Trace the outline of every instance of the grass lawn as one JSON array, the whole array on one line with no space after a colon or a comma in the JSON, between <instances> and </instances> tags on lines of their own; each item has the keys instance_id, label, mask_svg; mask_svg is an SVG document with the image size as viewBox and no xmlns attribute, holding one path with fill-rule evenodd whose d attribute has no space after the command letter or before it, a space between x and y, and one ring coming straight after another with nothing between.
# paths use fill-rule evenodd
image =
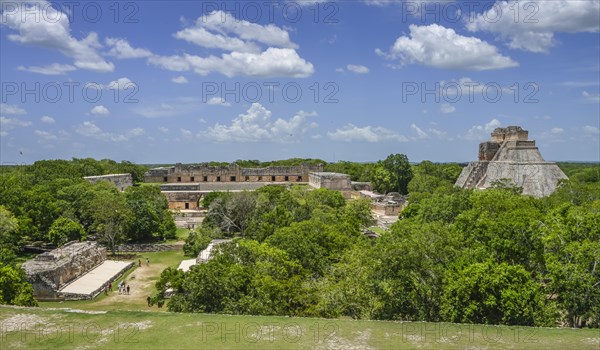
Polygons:
<instances>
[{"instance_id":1,"label":"grass lawn","mask_svg":"<svg viewBox=\"0 0 600 350\"><path fill-rule=\"evenodd\" d=\"M190 231L189 229L185 228L177 228L176 233L176 240L179 241L185 241L189 235Z\"/></svg>"},{"instance_id":2,"label":"grass lawn","mask_svg":"<svg viewBox=\"0 0 600 350\"><path fill-rule=\"evenodd\" d=\"M334 320L302 318L241 316L195 314L177 314L164 312L118 311L114 310L99 314L37 308L22 308L2 306L0 310L1 349L166 349L348 349L582 349L598 349L600 345L600 329L563 329L471 325L440 323Z\"/></svg>"},{"instance_id":3,"label":"grass lawn","mask_svg":"<svg viewBox=\"0 0 600 350\"><path fill-rule=\"evenodd\" d=\"M109 296L102 294L92 300L56 302L40 302L41 307L75 308L85 310L148 310L146 298L154 291L154 285L163 270L168 267L177 267L181 261L188 258L183 256L183 251L170 251L168 252L146 253L137 253L124 260L137 262L135 266L115 282L113 284L113 292L109 292ZM130 295L119 295L117 285L123 279L130 285L131 289ZM145 260L147 256L150 261L150 266L146 267ZM138 259L142 259L142 267L137 266Z\"/></svg>"},{"instance_id":4,"label":"grass lawn","mask_svg":"<svg viewBox=\"0 0 600 350\"><path fill-rule=\"evenodd\" d=\"M125 259L136 262L142 258L142 267L135 267L122 277L131 287L131 295L120 295L115 291L88 301L42 302L39 308L0 306L0 349L221 349L430 349L600 349L600 329L566 329L473 325L442 323L376 321L358 321L346 319L326 319L169 313L164 309L146 306L146 297L153 292L155 282L163 269L169 266L176 267L185 258L182 252L161 252L157 253L140 253ZM150 267L145 266L145 257L150 258Z\"/></svg>"},{"instance_id":5,"label":"grass lawn","mask_svg":"<svg viewBox=\"0 0 600 350\"><path fill-rule=\"evenodd\" d=\"M176 237L172 239L165 240L163 243L168 244L180 243L184 243L188 236L189 236L190 230L186 228L177 228L176 231Z\"/></svg>"}]
</instances>

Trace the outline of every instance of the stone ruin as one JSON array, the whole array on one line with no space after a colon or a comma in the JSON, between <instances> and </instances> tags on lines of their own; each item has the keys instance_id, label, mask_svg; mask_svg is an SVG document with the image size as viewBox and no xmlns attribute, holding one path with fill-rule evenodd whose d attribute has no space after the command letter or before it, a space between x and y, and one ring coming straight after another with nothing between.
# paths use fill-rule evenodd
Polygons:
<instances>
[{"instance_id":1,"label":"stone ruin","mask_svg":"<svg viewBox=\"0 0 600 350\"><path fill-rule=\"evenodd\" d=\"M305 164L296 166L273 166L261 168L245 168L241 167L235 163L223 166L212 166L206 163L200 164L185 164L177 163L175 166L154 168L149 170L144 175L144 182L168 183L231 182L288 182L292 183L301 182L308 182L309 172L322 171L323 165L319 164L314 166Z\"/></svg>"},{"instance_id":2,"label":"stone ruin","mask_svg":"<svg viewBox=\"0 0 600 350\"><path fill-rule=\"evenodd\" d=\"M129 174L114 174L95 176L90 176L84 177L85 180L93 184L101 181L105 181L113 183L119 191L123 191L127 188L133 185L133 180L132 175L128 173Z\"/></svg>"},{"instance_id":3,"label":"stone ruin","mask_svg":"<svg viewBox=\"0 0 600 350\"><path fill-rule=\"evenodd\" d=\"M350 175L340 173L328 172L311 172L309 175L309 185L314 188L324 188L332 190L344 191L348 191L352 190L352 185Z\"/></svg>"},{"instance_id":4,"label":"stone ruin","mask_svg":"<svg viewBox=\"0 0 600 350\"><path fill-rule=\"evenodd\" d=\"M491 141L482 142L479 146L479 159L465 167L457 180L455 185L462 188L483 189L491 187L493 183L507 179L514 185L523 188L523 194L538 197L544 197L554 192L560 179L567 179L567 177L555 163L545 161L538 149L534 140L528 140L528 132L518 126L509 126L505 128L496 128L492 133Z\"/></svg>"},{"instance_id":5,"label":"stone ruin","mask_svg":"<svg viewBox=\"0 0 600 350\"><path fill-rule=\"evenodd\" d=\"M70 242L59 248L38 255L33 259L26 261L22 266L26 273L27 279L32 285L34 290L34 296L38 299L59 299L59 292L63 287L102 263L106 260L107 256L106 249L102 247L96 242Z\"/></svg>"},{"instance_id":6,"label":"stone ruin","mask_svg":"<svg viewBox=\"0 0 600 350\"><path fill-rule=\"evenodd\" d=\"M372 200L371 207L374 212L381 215L390 216L398 216L400 212L407 204L407 198L396 192L390 192L385 195L381 195L369 196Z\"/></svg>"}]
</instances>

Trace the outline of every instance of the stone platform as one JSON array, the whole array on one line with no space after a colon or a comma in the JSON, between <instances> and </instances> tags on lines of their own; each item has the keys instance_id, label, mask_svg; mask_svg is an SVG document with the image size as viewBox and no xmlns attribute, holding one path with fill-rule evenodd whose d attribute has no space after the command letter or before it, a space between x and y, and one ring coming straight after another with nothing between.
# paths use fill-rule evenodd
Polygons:
<instances>
[{"instance_id":1,"label":"stone platform","mask_svg":"<svg viewBox=\"0 0 600 350\"><path fill-rule=\"evenodd\" d=\"M104 286L109 282L116 280L123 273L134 265L134 262L127 262L106 260L101 264L67 285L59 291L59 295L69 300L92 299L103 291ZM113 286L113 290L117 288L117 285Z\"/></svg>"},{"instance_id":2,"label":"stone platform","mask_svg":"<svg viewBox=\"0 0 600 350\"><path fill-rule=\"evenodd\" d=\"M187 272L190 268L192 266L196 264L196 259L189 259L187 260L183 260L178 267L178 269L184 271L182 272Z\"/></svg>"}]
</instances>

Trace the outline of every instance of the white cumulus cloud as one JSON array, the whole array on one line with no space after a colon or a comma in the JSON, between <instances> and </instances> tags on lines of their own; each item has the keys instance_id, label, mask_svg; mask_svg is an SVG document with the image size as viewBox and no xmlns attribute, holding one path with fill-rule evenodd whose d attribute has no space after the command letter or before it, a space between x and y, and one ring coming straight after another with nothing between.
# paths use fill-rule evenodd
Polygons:
<instances>
[{"instance_id":1,"label":"white cumulus cloud","mask_svg":"<svg viewBox=\"0 0 600 350\"><path fill-rule=\"evenodd\" d=\"M452 113L456 111L456 108L452 105L445 103L441 105L440 110L442 113L447 114Z\"/></svg>"},{"instance_id":2,"label":"white cumulus cloud","mask_svg":"<svg viewBox=\"0 0 600 350\"><path fill-rule=\"evenodd\" d=\"M40 119L42 123L49 124L53 124L55 123L55 119L49 116L42 116Z\"/></svg>"},{"instance_id":3,"label":"white cumulus cloud","mask_svg":"<svg viewBox=\"0 0 600 350\"><path fill-rule=\"evenodd\" d=\"M107 84L107 88L113 90L121 90L137 88L137 84L133 82L128 78L127 77L123 77L118 79Z\"/></svg>"},{"instance_id":4,"label":"white cumulus cloud","mask_svg":"<svg viewBox=\"0 0 600 350\"><path fill-rule=\"evenodd\" d=\"M175 33L174 37L188 41L203 47L212 48L217 48L229 51L252 52L259 50L258 43L272 46L292 48L297 48L298 46L290 40L289 33L285 30L272 24L262 25L244 20L237 19L229 13L221 11L214 11L197 19L194 26ZM227 36L231 34L235 36Z\"/></svg>"},{"instance_id":5,"label":"white cumulus cloud","mask_svg":"<svg viewBox=\"0 0 600 350\"><path fill-rule=\"evenodd\" d=\"M216 105L227 106L225 107L231 106L231 103L227 102L225 99L217 97L213 97L207 101L207 104L212 105Z\"/></svg>"},{"instance_id":6,"label":"white cumulus cloud","mask_svg":"<svg viewBox=\"0 0 600 350\"><path fill-rule=\"evenodd\" d=\"M110 113L110 111L106 107L102 105L98 105L98 106L93 107L90 112L91 114L99 116L105 115L109 115Z\"/></svg>"},{"instance_id":7,"label":"white cumulus cloud","mask_svg":"<svg viewBox=\"0 0 600 350\"><path fill-rule=\"evenodd\" d=\"M193 71L200 75L207 75L213 72L217 72L229 77L242 76L259 77L263 78L272 77L285 77L302 78L310 76L314 73L314 68L312 64L301 58L294 49L271 47L260 53L238 52L224 53L220 57L214 56L202 57L194 55L185 54L182 56L154 56L149 59L149 63L168 70L180 72L187 71Z\"/></svg>"},{"instance_id":8,"label":"white cumulus cloud","mask_svg":"<svg viewBox=\"0 0 600 350\"><path fill-rule=\"evenodd\" d=\"M593 135L600 135L600 130L598 127L594 126L587 125L583 127L583 131L588 134Z\"/></svg>"},{"instance_id":9,"label":"white cumulus cloud","mask_svg":"<svg viewBox=\"0 0 600 350\"><path fill-rule=\"evenodd\" d=\"M425 139L429 138L429 135L421 129L415 124L414 123L410 125L411 129L416 133L417 137L417 139Z\"/></svg>"},{"instance_id":10,"label":"white cumulus cloud","mask_svg":"<svg viewBox=\"0 0 600 350\"><path fill-rule=\"evenodd\" d=\"M187 78L186 78L183 76L178 76L171 79L172 82L178 84L187 84L188 82Z\"/></svg>"},{"instance_id":11,"label":"white cumulus cloud","mask_svg":"<svg viewBox=\"0 0 600 350\"><path fill-rule=\"evenodd\" d=\"M476 37L469 37L460 35L450 28L446 28L437 24L432 24L427 26L409 25L410 32L409 36L400 36L387 53L377 48L376 53L391 60L399 60L402 65L416 63L437 68L481 71L486 70L500 69L518 66L518 63L510 58L499 53L496 47Z\"/></svg>"},{"instance_id":12,"label":"white cumulus cloud","mask_svg":"<svg viewBox=\"0 0 600 350\"><path fill-rule=\"evenodd\" d=\"M120 59L143 58L152 56L152 54L149 50L140 48L133 48L126 39L118 38L106 38L105 42L107 46L111 47L107 54L110 56L114 56Z\"/></svg>"},{"instance_id":13,"label":"white cumulus cloud","mask_svg":"<svg viewBox=\"0 0 600 350\"><path fill-rule=\"evenodd\" d=\"M83 136L88 137L107 142L124 142L129 140L133 138L141 136L145 134L145 130L142 128L135 128L127 130L123 133L115 133L105 132L92 121L86 121L79 125L75 127L75 131L79 134Z\"/></svg>"},{"instance_id":14,"label":"white cumulus cloud","mask_svg":"<svg viewBox=\"0 0 600 350\"><path fill-rule=\"evenodd\" d=\"M346 67L348 71L359 74L365 74L369 73L369 68L365 66L361 65L358 65L348 64Z\"/></svg>"},{"instance_id":15,"label":"white cumulus cloud","mask_svg":"<svg viewBox=\"0 0 600 350\"><path fill-rule=\"evenodd\" d=\"M371 143L387 141L405 142L409 139L392 130L386 128L369 126L359 127L352 124L349 124L337 129L333 132L328 132L327 134L329 138L335 141L350 142L369 142Z\"/></svg>"},{"instance_id":16,"label":"white cumulus cloud","mask_svg":"<svg viewBox=\"0 0 600 350\"><path fill-rule=\"evenodd\" d=\"M82 39L77 39L71 35L71 30L68 15L54 8L51 3L42 0L33 2L18 2L11 11L3 11L0 24L9 28L16 33L6 35L9 40L23 44L58 50L64 55L73 59L73 64L76 68L101 72L110 72L114 70L114 64L103 59L97 51L102 47L95 32L91 32Z\"/></svg>"},{"instance_id":17,"label":"white cumulus cloud","mask_svg":"<svg viewBox=\"0 0 600 350\"><path fill-rule=\"evenodd\" d=\"M585 101L593 103L600 103L600 94L589 93L588 91L583 91L582 94L583 98L584 96Z\"/></svg>"},{"instance_id":18,"label":"white cumulus cloud","mask_svg":"<svg viewBox=\"0 0 600 350\"><path fill-rule=\"evenodd\" d=\"M556 43L554 36L555 32L577 33L581 32L596 33L600 32L600 0L577 1L565 0L530 0L526 1L508 0L498 1L487 11L478 15L466 25L469 31L483 31L490 32L507 41L510 48L533 52L548 52Z\"/></svg>"},{"instance_id":19,"label":"white cumulus cloud","mask_svg":"<svg viewBox=\"0 0 600 350\"><path fill-rule=\"evenodd\" d=\"M496 128L500 127L501 123L498 119L492 119L491 121L483 125L476 125L470 128L467 132L465 138L468 140L482 140L489 139L492 131Z\"/></svg>"},{"instance_id":20,"label":"white cumulus cloud","mask_svg":"<svg viewBox=\"0 0 600 350\"><path fill-rule=\"evenodd\" d=\"M16 105L12 105L3 103L0 103L0 115L25 115L26 111L22 108Z\"/></svg>"},{"instance_id":21,"label":"white cumulus cloud","mask_svg":"<svg viewBox=\"0 0 600 350\"><path fill-rule=\"evenodd\" d=\"M248 110L232 120L231 125L226 125L218 123L204 131L198 136L212 141L221 142L270 142L285 143L297 141L305 135L309 130L318 127L316 123L310 121L310 118L317 116L315 112L308 113L303 111L298 111L295 115L288 119L279 118L272 121L272 112L259 103L253 103Z\"/></svg>"},{"instance_id":22,"label":"white cumulus cloud","mask_svg":"<svg viewBox=\"0 0 600 350\"><path fill-rule=\"evenodd\" d=\"M31 66L27 67L23 66L18 66L17 69L21 71L25 71L35 73L46 75L64 75L68 72L77 70L77 67L67 64L62 64L54 63L49 65L43 66Z\"/></svg>"},{"instance_id":23,"label":"white cumulus cloud","mask_svg":"<svg viewBox=\"0 0 600 350\"><path fill-rule=\"evenodd\" d=\"M213 72L217 72L228 77L245 76L265 78L270 77L286 77L301 78L310 76L315 72L312 64L299 56L297 51L298 45L291 41L288 31L272 24L263 25L236 18L230 14L222 11L214 11L197 19L193 26L186 28L174 34L175 38L190 42L208 49L223 51L220 55L214 54L203 56L189 54L165 56L155 55L148 58L149 63L168 70L179 72L192 71L200 75L207 75Z\"/></svg>"}]
</instances>

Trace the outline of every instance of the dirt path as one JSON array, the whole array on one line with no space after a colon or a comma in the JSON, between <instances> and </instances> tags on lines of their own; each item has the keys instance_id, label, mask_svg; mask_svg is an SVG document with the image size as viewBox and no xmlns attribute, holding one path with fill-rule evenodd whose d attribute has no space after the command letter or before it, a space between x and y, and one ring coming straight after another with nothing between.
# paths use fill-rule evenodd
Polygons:
<instances>
[{"instance_id":1,"label":"dirt path","mask_svg":"<svg viewBox=\"0 0 600 350\"><path fill-rule=\"evenodd\" d=\"M117 303L147 305L146 299L153 291L154 285L161 273L167 266L163 264L150 264L150 266L146 266L144 260L141 267L138 267L137 261L133 272L126 277L125 281L125 285L129 284L130 288L130 294L119 294L117 283L113 284L113 292L110 292L108 297L96 303L98 305L107 305Z\"/></svg>"}]
</instances>

